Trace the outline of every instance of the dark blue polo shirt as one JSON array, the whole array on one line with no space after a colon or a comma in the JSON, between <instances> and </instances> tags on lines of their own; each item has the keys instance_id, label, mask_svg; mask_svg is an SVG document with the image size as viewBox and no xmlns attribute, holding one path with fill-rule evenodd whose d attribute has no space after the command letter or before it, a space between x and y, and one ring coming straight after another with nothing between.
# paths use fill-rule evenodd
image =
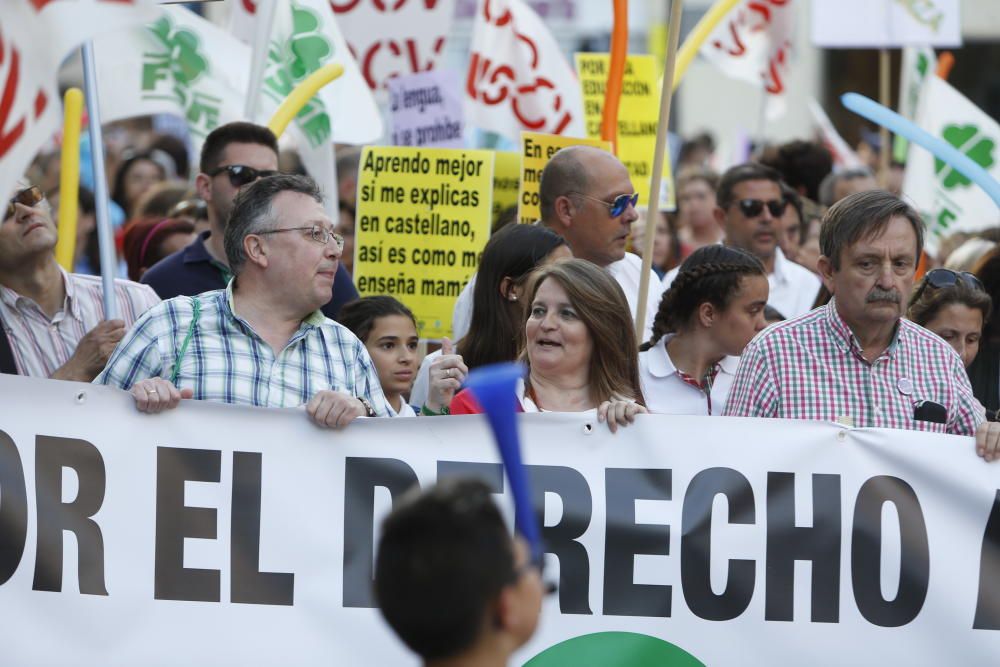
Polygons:
<instances>
[{"instance_id":1,"label":"dark blue polo shirt","mask_svg":"<svg viewBox=\"0 0 1000 667\"><path fill-rule=\"evenodd\" d=\"M149 285L162 300L182 295L193 296L207 291L225 288L231 277L229 269L212 258L205 246L205 241L211 232L206 231L199 235L194 242L183 249L162 259L144 273L139 282ZM350 275L342 265L338 265L333 287L331 300L320 309L326 316L333 319L344 304L359 297Z\"/></svg>"}]
</instances>

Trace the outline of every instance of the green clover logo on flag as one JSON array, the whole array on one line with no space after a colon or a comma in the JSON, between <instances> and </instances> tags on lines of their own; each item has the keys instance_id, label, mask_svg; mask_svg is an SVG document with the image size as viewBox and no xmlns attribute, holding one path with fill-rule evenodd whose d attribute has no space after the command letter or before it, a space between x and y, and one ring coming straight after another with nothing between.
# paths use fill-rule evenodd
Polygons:
<instances>
[{"instance_id":1,"label":"green clover logo on flag","mask_svg":"<svg viewBox=\"0 0 1000 667\"><path fill-rule=\"evenodd\" d=\"M150 31L154 34L169 51L169 56L170 69L174 79L179 84L189 86L208 70L208 64L206 59L200 51L200 43L196 34L188 29L174 27L167 17L163 17L150 27Z\"/></svg>"},{"instance_id":2,"label":"green clover logo on flag","mask_svg":"<svg viewBox=\"0 0 1000 667\"><path fill-rule=\"evenodd\" d=\"M291 58L288 66L294 80L299 81L318 69L333 52L333 48L327 40L318 30L320 26L319 18L311 11L305 8L292 6L293 20L293 33L289 46Z\"/></svg>"},{"instance_id":3,"label":"green clover logo on flag","mask_svg":"<svg viewBox=\"0 0 1000 667\"><path fill-rule=\"evenodd\" d=\"M982 134L979 128L971 124L965 125L947 125L942 132L942 137L955 148L964 153L974 162L987 170L994 165L993 151L996 146L995 140ZM971 186L971 181L961 173L953 169L943 161L935 158L935 172L941 180L943 187L950 190L960 186Z\"/></svg>"}]
</instances>

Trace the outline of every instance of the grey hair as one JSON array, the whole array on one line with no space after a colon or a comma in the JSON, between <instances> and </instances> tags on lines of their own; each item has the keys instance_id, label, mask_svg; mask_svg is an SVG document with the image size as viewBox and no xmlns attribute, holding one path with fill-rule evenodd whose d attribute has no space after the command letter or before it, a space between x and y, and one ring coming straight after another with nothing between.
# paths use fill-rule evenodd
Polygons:
<instances>
[{"instance_id":1,"label":"grey hair","mask_svg":"<svg viewBox=\"0 0 1000 667\"><path fill-rule=\"evenodd\" d=\"M304 194L322 204L323 198L318 186L313 179L307 176L288 174L280 174L260 179L241 188L237 195L224 232L224 246L230 269L234 275L239 275L247 259L243 243L246 236L274 229L278 221L273 218L272 207L274 198L282 192L289 191Z\"/></svg>"},{"instance_id":2,"label":"grey hair","mask_svg":"<svg viewBox=\"0 0 1000 667\"><path fill-rule=\"evenodd\" d=\"M835 202L835 191L837 183L866 178L876 178L871 169L864 167L855 167L831 172L824 178L819 187L819 203L827 207L832 206Z\"/></svg>"},{"instance_id":3,"label":"grey hair","mask_svg":"<svg viewBox=\"0 0 1000 667\"><path fill-rule=\"evenodd\" d=\"M894 217L905 217L913 228L916 238L915 262L919 260L924 240L924 223L914 208L900 198L884 190L872 190L852 194L833 205L827 212L821 224L820 233L820 247L822 255L828 258L835 270L839 270L842 252L848 247L863 239L872 239L882 234Z\"/></svg>"}]
</instances>

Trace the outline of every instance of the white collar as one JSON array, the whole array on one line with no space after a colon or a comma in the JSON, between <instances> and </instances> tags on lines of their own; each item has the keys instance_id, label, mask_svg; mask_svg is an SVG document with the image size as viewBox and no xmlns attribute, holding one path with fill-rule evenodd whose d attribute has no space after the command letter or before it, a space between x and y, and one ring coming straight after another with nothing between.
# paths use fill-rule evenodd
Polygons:
<instances>
[{"instance_id":1,"label":"white collar","mask_svg":"<svg viewBox=\"0 0 1000 667\"><path fill-rule=\"evenodd\" d=\"M670 333L663 336L654 347L645 352L648 356L648 369L651 375L662 378L668 377L677 373L676 367L670 358L666 347L668 342L676 334ZM721 372L731 375L735 375L739 362L739 356L726 356L719 363Z\"/></svg>"},{"instance_id":2,"label":"white collar","mask_svg":"<svg viewBox=\"0 0 1000 667\"><path fill-rule=\"evenodd\" d=\"M771 274L777 282L784 284L789 283L789 277L787 274L787 267L789 263L779 246L775 246L774 264L774 268Z\"/></svg>"}]
</instances>

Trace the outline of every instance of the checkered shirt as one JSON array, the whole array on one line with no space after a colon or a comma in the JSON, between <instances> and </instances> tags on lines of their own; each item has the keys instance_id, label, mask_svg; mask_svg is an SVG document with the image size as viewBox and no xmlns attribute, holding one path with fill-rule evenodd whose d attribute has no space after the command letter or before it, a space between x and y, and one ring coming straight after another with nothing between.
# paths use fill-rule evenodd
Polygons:
<instances>
[{"instance_id":1,"label":"checkered shirt","mask_svg":"<svg viewBox=\"0 0 1000 667\"><path fill-rule=\"evenodd\" d=\"M872 363L866 361L856 338L837 312L834 300L826 305L797 318L774 325L757 335L744 351L725 410L725 415L838 421L860 427L881 427L971 435L984 420L982 409L975 399L961 359L947 343L925 329L905 319L900 319L893 341L884 353ZM947 409L947 424L940 424L914 419L914 408L920 401L933 401Z\"/></svg>"},{"instance_id":2,"label":"checkered shirt","mask_svg":"<svg viewBox=\"0 0 1000 667\"><path fill-rule=\"evenodd\" d=\"M35 301L0 284L0 321L10 342L18 374L37 377L49 377L72 357L81 339L104 319L102 279L98 276L70 274L60 269L66 292L62 308L50 319ZM139 316L161 301L150 287L126 280L115 279L114 286L119 315L127 327L131 326Z\"/></svg>"},{"instance_id":3,"label":"checkered shirt","mask_svg":"<svg viewBox=\"0 0 1000 667\"><path fill-rule=\"evenodd\" d=\"M320 390L330 389L369 400L379 417L390 414L375 368L365 347L350 331L317 311L306 318L284 348L277 353L255 333L249 324L233 312L232 281L226 289L207 292L195 297L181 296L166 300L140 318L116 348L103 372L93 382L128 389L140 380L152 377L170 378L178 361L176 385L180 388L192 388L195 399L264 407L292 407L304 405ZM186 351L179 355L191 325L195 298L201 301L201 311Z\"/></svg>"}]
</instances>

